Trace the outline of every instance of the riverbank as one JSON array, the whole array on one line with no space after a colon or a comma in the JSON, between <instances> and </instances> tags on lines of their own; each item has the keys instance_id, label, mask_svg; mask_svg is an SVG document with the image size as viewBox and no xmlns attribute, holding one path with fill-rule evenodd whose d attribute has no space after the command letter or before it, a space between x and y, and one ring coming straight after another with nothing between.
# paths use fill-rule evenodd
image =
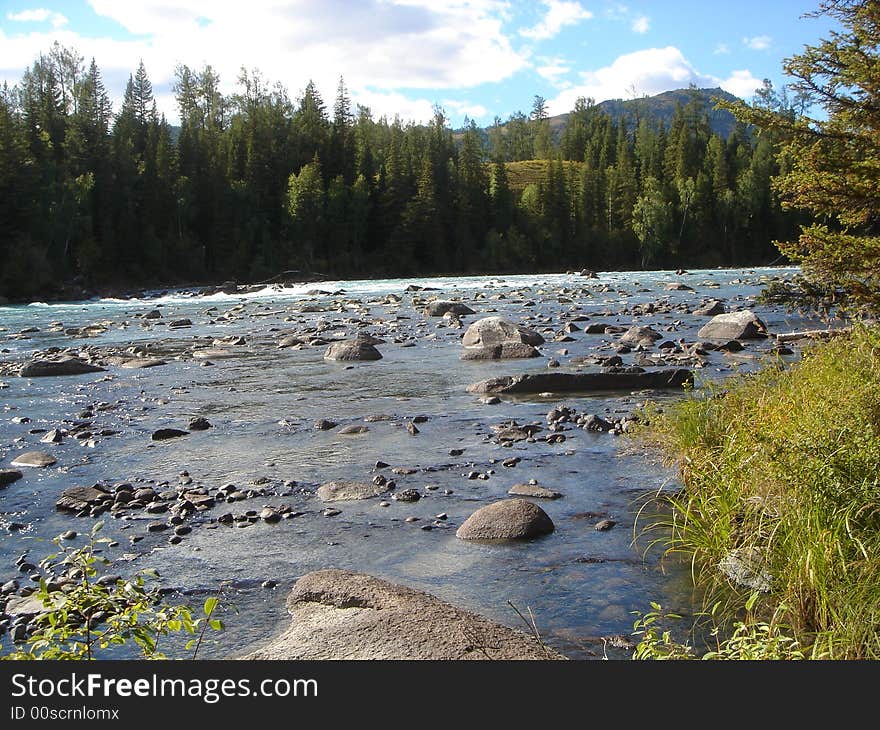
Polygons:
<instances>
[{"instance_id":1,"label":"riverbank","mask_svg":"<svg viewBox=\"0 0 880 730\"><path fill-rule=\"evenodd\" d=\"M738 621L738 641L748 643L755 654L781 652L778 658L815 657L842 659L877 659L880 655L880 637L875 618L880 607L877 577L880 573L880 476L880 328L863 326L806 349L802 360L787 367L767 366L759 372L729 380L654 414L651 428L640 431L639 440L660 450L669 465L675 464L685 489L664 495L671 509L670 517L644 527L664 545L666 552L692 559L696 586L705 593L703 608L717 607L712 618L720 629L717 639L729 636ZM653 654L700 655L707 647L674 646L661 641L652 647Z\"/></svg>"}]
</instances>

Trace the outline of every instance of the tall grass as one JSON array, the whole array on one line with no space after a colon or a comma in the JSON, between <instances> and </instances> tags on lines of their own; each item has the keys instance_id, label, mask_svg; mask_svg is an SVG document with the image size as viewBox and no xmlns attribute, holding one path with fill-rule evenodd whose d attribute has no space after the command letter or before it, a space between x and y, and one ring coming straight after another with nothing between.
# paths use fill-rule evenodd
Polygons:
<instances>
[{"instance_id":1,"label":"tall grass","mask_svg":"<svg viewBox=\"0 0 880 730\"><path fill-rule=\"evenodd\" d=\"M821 647L821 655L839 659L880 659L880 328L857 327L852 334L810 347L799 362L789 367L770 363L756 373L742 375L697 391L663 411L649 414L650 425L636 433L642 443L659 448L667 462L677 464L684 489L669 497L671 510L643 527L642 534L669 554L682 554L692 561L694 582L705 594L705 608L722 606L731 631L744 620L784 627L800 648Z\"/></svg>"}]
</instances>

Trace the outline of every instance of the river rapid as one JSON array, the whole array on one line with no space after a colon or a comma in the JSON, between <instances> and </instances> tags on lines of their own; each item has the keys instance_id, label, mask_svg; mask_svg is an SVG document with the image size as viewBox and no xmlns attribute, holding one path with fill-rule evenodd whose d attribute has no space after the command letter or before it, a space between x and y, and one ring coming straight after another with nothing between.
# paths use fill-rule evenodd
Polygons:
<instances>
[{"instance_id":1,"label":"river rapid","mask_svg":"<svg viewBox=\"0 0 880 730\"><path fill-rule=\"evenodd\" d=\"M779 308L754 302L767 281L793 277L794 268L599 273L597 279L571 274L322 282L239 293L205 295L196 290L150 292L139 298L0 306L0 470L25 451L48 452L57 462L44 468L21 468L24 477L0 489L0 581L34 585L15 563L24 554L32 564L55 549L50 539L70 529L81 535L70 543L80 545L97 519L106 520L102 533L117 543L104 549L115 575L156 568L172 602L200 603L219 589L225 630L201 648L200 659L237 656L268 640L289 623L284 598L299 575L330 566L361 571L422 590L505 624L524 628L512 605L533 616L544 641L574 659L628 656L621 637L632 633L633 612L649 610L651 600L686 613L692 608L689 574L633 538L645 522L634 513L643 494L679 487L675 473L632 447L626 436L563 424L554 432L547 420L548 410L562 406L611 421L635 413L643 403L682 397L680 391L501 396L493 405L467 390L468 384L502 374L601 371L600 357L614 356L620 332L586 334L589 324L650 326L674 343L696 343L698 329L710 319L692 312L705 301L719 299L728 310L752 309L774 334L825 325ZM147 529L169 514L124 509L115 516L80 516L56 509L56 500L66 487L126 483L158 493L203 488L216 504L186 517L187 534ZM532 480L565 496L540 502L557 529L539 540L493 544L473 543L456 538L455 530L477 508L506 497L511 486ZM472 321L497 314L542 334L541 358L462 361L461 335ZM332 504L340 513L330 517L315 492L327 480L371 481L378 473L421 496L414 503L380 498ZM748 340L742 353L709 352L696 372L697 384L752 368L770 356L775 340ZM56 348L84 353L105 370L57 377L20 377L19 366ZM369 363L324 360L328 342L370 334L383 358ZM476 311L459 319L425 315L423 305L435 298L460 301ZM513 421L541 427L530 440L500 442L493 427ZM155 442L150 436L162 427L189 431L185 436ZM146 368L121 367L134 356L160 359L164 364ZM640 356L670 352L655 347L619 355L627 366ZM271 523L257 517L266 506L281 510L282 519ZM206 419L211 428L188 429L195 417ZM52 428L59 432L59 443L40 442ZM351 425L367 427L361 434L339 433ZM0 636L4 653L12 645L7 632ZM613 529L595 530L601 520L612 520ZM317 429L321 418L336 425Z\"/></svg>"}]
</instances>

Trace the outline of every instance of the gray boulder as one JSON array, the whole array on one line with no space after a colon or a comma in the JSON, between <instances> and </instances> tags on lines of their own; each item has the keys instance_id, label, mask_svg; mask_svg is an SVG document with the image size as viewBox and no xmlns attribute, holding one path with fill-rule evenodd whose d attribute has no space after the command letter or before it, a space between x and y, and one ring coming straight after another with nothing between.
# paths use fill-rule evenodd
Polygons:
<instances>
[{"instance_id":1,"label":"gray boulder","mask_svg":"<svg viewBox=\"0 0 880 730\"><path fill-rule=\"evenodd\" d=\"M362 500L378 496L388 491L386 486L373 483L365 483L350 481L331 481L321 485L317 491L317 496L324 502Z\"/></svg>"},{"instance_id":2,"label":"gray boulder","mask_svg":"<svg viewBox=\"0 0 880 730\"><path fill-rule=\"evenodd\" d=\"M381 354L374 345L363 339L353 339L333 343L328 347L323 356L325 359L337 361L374 361L382 358Z\"/></svg>"},{"instance_id":3,"label":"gray boulder","mask_svg":"<svg viewBox=\"0 0 880 730\"><path fill-rule=\"evenodd\" d=\"M493 316L480 319L472 323L465 332L462 338L462 345L466 347L491 347L508 343L522 343L535 346L543 344L545 340L540 334L520 325L515 324L498 316Z\"/></svg>"},{"instance_id":4,"label":"gray boulder","mask_svg":"<svg viewBox=\"0 0 880 730\"><path fill-rule=\"evenodd\" d=\"M461 355L461 360L491 360L525 358L539 357L541 354L536 348L529 344L517 342L507 342L491 346L473 347L464 348Z\"/></svg>"},{"instance_id":5,"label":"gray boulder","mask_svg":"<svg viewBox=\"0 0 880 730\"><path fill-rule=\"evenodd\" d=\"M105 371L102 367L94 365L74 356L69 356L53 360L41 359L32 361L21 368L18 374L22 377L43 377L84 374Z\"/></svg>"},{"instance_id":6,"label":"gray boulder","mask_svg":"<svg viewBox=\"0 0 880 730\"><path fill-rule=\"evenodd\" d=\"M11 463L12 466L24 467L43 468L55 464L57 460L51 455L44 452L36 451L21 453Z\"/></svg>"},{"instance_id":7,"label":"gray boulder","mask_svg":"<svg viewBox=\"0 0 880 730\"><path fill-rule=\"evenodd\" d=\"M712 340L751 339L766 338L768 334L767 325L750 310L740 311L716 315L698 331L697 337Z\"/></svg>"},{"instance_id":8,"label":"gray boulder","mask_svg":"<svg viewBox=\"0 0 880 730\"><path fill-rule=\"evenodd\" d=\"M435 300L428 303L424 309L424 313L428 316L442 317L447 314L459 316L475 314L475 311L463 303L444 300Z\"/></svg>"},{"instance_id":9,"label":"gray boulder","mask_svg":"<svg viewBox=\"0 0 880 730\"><path fill-rule=\"evenodd\" d=\"M554 532L555 527L549 516L537 505L525 499L516 498L507 500L502 500L478 509L456 530L456 537L465 540L509 540L534 538Z\"/></svg>"},{"instance_id":10,"label":"gray boulder","mask_svg":"<svg viewBox=\"0 0 880 730\"><path fill-rule=\"evenodd\" d=\"M454 606L428 593L386 581L370 575L345 570L330 569L307 573L296 582L287 600L287 607L293 620L283 634L262 647L241 657L247 660L563 660L565 656L544 646L530 635Z\"/></svg>"}]
</instances>

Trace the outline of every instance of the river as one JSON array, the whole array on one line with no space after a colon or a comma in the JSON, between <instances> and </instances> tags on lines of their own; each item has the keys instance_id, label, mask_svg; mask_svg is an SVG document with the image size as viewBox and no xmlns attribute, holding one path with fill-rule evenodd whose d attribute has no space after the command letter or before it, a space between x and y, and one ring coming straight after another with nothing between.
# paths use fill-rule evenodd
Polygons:
<instances>
[{"instance_id":1,"label":"river","mask_svg":"<svg viewBox=\"0 0 880 730\"><path fill-rule=\"evenodd\" d=\"M633 511L641 494L679 487L675 473L627 447L627 437L567 427L564 441L499 444L491 427L509 421L540 425L547 436L546 413L558 404L609 419L633 413L646 401L681 397L669 392L503 397L491 406L466 390L469 383L498 375L548 371L548 360L556 359L559 372L600 368L571 362L578 357L613 354L618 334L585 334L589 323L650 326L674 341L694 342L707 317L689 313L700 303L719 298L729 309L752 308L774 334L822 324L754 300L768 280L792 277L794 268L632 272L600 272L596 279L569 274L321 282L238 294L201 295L195 290L151 292L139 298L0 306L0 360L7 365L0 382L0 470L23 451L47 451L58 461L50 467L23 469L24 477L0 490L0 581L29 582L14 563L24 552L32 563L52 551L51 538L71 528L85 535L96 519L57 511L54 502L65 487L126 482L161 490L231 485L251 498L216 506L189 518L192 531L171 545L168 532L148 532L145 525L165 516L134 511L106 522L103 532L119 544L105 549L117 574L155 567L173 600L197 604L221 587L221 613L227 628L201 649L200 658L237 656L286 626L285 596L299 575L328 566L358 570L411 586L511 626L524 628L510 604L532 614L544 641L575 659L620 657L604 638L632 633L633 611L648 611L650 600L687 612L692 598L688 572L633 540L641 525ZM520 543L476 544L455 538L455 530L476 508L505 497L511 485L532 480L565 496L540 503L557 528L547 537ZM541 358L463 362L460 339L469 322L490 314L504 317L542 333ZM329 479L370 481L378 472L422 496L415 502L368 500L335 504L341 514L327 518L314 491ZM53 348L85 349L106 362L105 371L65 377L18 377L14 367ZM747 342L743 353L711 352L696 381L718 378L758 365L774 343L771 338ZM378 337L381 361L345 363L324 360L325 343L360 333ZM460 300L476 311L457 326L447 318L424 316L422 304L433 298ZM224 512L260 511L265 505L290 507L289 518L273 524L243 520L227 525L216 520ZM157 428L185 429L199 415L212 427L162 442L150 440ZM111 356L160 356L166 364L143 369L121 368ZM68 433L58 444L39 442L51 428ZM225 350L210 358L193 357L192 352L211 345ZM304 346L278 347L284 335L300 336ZM346 425L365 425L364 434L339 434ZM600 518L616 522L612 530L593 529ZM325 431L314 426L320 418L337 424ZM417 434L406 428L416 418Z\"/></svg>"}]
</instances>

